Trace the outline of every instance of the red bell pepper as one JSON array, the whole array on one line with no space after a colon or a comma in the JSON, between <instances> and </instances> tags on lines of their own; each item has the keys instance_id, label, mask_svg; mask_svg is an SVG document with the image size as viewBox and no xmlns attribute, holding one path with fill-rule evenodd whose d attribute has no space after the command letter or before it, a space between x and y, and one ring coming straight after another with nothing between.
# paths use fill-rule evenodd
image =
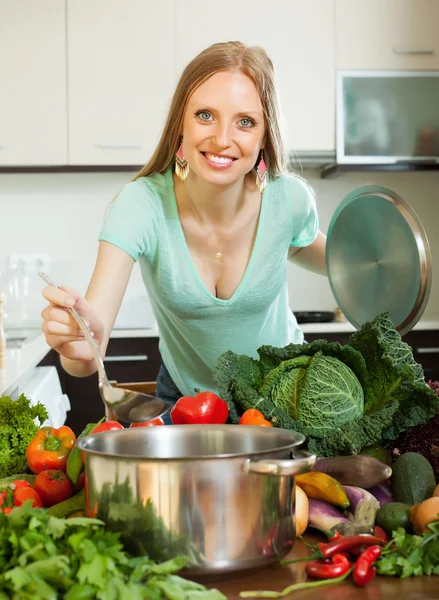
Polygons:
<instances>
[{"instance_id":1,"label":"red bell pepper","mask_svg":"<svg viewBox=\"0 0 439 600\"><path fill-rule=\"evenodd\" d=\"M37 474L46 469L66 471L67 459L70 451L75 443L76 437L73 431L67 426L63 426L57 429L50 427L44 427L39 430L34 438L30 443L26 451L26 456L28 464L32 472Z\"/></svg>"},{"instance_id":2,"label":"red bell pepper","mask_svg":"<svg viewBox=\"0 0 439 600\"><path fill-rule=\"evenodd\" d=\"M226 423L228 416L228 407L226 402L218 396L212 392L202 392L192 396L182 396L176 403L172 409L170 414L172 422L176 425L187 424L222 424Z\"/></svg>"}]
</instances>

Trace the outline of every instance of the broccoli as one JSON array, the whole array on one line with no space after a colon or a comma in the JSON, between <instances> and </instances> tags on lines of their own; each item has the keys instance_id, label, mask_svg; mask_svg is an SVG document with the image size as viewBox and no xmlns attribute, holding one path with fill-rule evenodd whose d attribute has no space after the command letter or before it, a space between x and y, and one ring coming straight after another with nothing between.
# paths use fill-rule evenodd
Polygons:
<instances>
[{"instance_id":1,"label":"broccoli","mask_svg":"<svg viewBox=\"0 0 439 600\"><path fill-rule=\"evenodd\" d=\"M47 409L40 403L31 406L29 400L22 394L18 399L14 401L8 396L4 396L0 398L0 478L23 472L26 465L26 451L27 447L36 434L39 428L33 420L38 419L41 426L48 417Z\"/></svg>"}]
</instances>

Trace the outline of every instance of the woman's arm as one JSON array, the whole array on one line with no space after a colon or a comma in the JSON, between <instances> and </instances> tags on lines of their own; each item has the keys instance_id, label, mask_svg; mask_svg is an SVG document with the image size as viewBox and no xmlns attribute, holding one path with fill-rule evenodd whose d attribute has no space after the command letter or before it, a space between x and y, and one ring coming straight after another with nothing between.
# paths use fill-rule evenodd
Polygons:
<instances>
[{"instance_id":1,"label":"woman's arm","mask_svg":"<svg viewBox=\"0 0 439 600\"><path fill-rule=\"evenodd\" d=\"M300 266L317 274L323 275L327 275L326 264L326 255L325 251L326 247L326 236L320 232L319 232L315 241L307 247L296 247L290 246L288 254L288 259L292 262Z\"/></svg>"},{"instance_id":2,"label":"woman's arm","mask_svg":"<svg viewBox=\"0 0 439 600\"><path fill-rule=\"evenodd\" d=\"M101 241L93 274L86 293L85 298L92 308L98 319L102 322L104 329L103 339L100 345L100 355L104 357L112 329L123 299L134 263L133 258L123 250L105 241ZM62 357L61 361L64 369L73 376L84 377L95 373L97 369L94 361L85 362L80 360L75 360ZM84 340L77 343L88 344Z\"/></svg>"}]
</instances>

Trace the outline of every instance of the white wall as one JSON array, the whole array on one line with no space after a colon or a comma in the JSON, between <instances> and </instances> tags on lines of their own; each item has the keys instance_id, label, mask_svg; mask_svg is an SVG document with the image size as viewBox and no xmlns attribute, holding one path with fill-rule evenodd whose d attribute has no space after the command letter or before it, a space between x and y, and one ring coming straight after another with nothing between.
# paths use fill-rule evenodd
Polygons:
<instances>
[{"instance_id":1,"label":"white wall","mask_svg":"<svg viewBox=\"0 0 439 600\"><path fill-rule=\"evenodd\" d=\"M4 258L11 253L50 252L55 259L50 273L62 284L72 286L84 292L93 269L97 248L97 238L107 205L122 186L132 178L130 173L77 173L73 174L0 174L0 270L4 265ZM439 238L437 229L439 221L439 172L424 173L420 172L394 173L360 172L343 174L335 178L321 180L317 171L306 171L304 175L315 189L322 230L326 232L332 215L339 202L351 191L358 186L371 183L385 186L397 192L414 208L425 227L430 242L433 260L433 286L425 316L433 317L439 315ZM293 265L288 265L288 276L291 307L295 310L331 310L336 306L327 279L305 271ZM128 296L137 296L142 290L141 276L136 267L129 287ZM37 289L42 288L37 277L34 283Z\"/></svg>"}]
</instances>

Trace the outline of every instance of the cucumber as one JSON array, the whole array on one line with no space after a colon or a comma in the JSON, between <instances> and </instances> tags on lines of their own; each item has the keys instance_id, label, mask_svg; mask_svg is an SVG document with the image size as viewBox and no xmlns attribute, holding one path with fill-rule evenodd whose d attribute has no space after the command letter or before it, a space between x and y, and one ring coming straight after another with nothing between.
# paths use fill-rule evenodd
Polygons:
<instances>
[{"instance_id":1,"label":"cucumber","mask_svg":"<svg viewBox=\"0 0 439 600\"><path fill-rule=\"evenodd\" d=\"M366 447L361 450L360 455L370 456L384 463L390 467L392 467L392 456L389 450L379 445L371 446Z\"/></svg>"},{"instance_id":2,"label":"cucumber","mask_svg":"<svg viewBox=\"0 0 439 600\"><path fill-rule=\"evenodd\" d=\"M436 485L433 468L427 459L418 453L412 452L402 454L393 464L392 485L392 491L395 501L404 503L411 506L417 503L421 503L432 495Z\"/></svg>"},{"instance_id":3,"label":"cucumber","mask_svg":"<svg viewBox=\"0 0 439 600\"><path fill-rule=\"evenodd\" d=\"M409 531L411 526L410 521L410 514L411 506L400 502L393 502L381 506L376 515L376 524L382 528L390 537L394 531L401 527L406 531Z\"/></svg>"}]
</instances>

